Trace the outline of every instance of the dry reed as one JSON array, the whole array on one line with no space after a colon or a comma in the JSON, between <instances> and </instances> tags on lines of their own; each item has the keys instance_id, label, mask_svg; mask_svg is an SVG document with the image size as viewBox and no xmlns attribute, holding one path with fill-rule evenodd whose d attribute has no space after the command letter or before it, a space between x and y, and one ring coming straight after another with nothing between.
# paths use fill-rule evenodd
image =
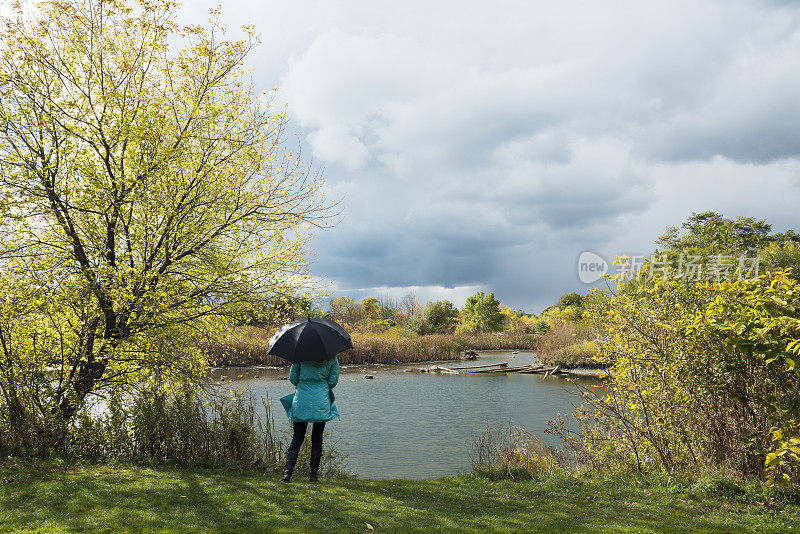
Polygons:
<instances>
[{"instance_id":1,"label":"dry reed","mask_svg":"<svg viewBox=\"0 0 800 534\"><path fill-rule=\"evenodd\" d=\"M542 364L554 366L558 365L569 368L579 367L600 368L601 364L592 358L597 353L592 341L596 337L592 327L584 324L571 322L560 322L555 324L541 337L537 352L537 358Z\"/></svg>"},{"instance_id":2,"label":"dry reed","mask_svg":"<svg viewBox=\"0 0 800 534\"><path fill-rule=\"evenodd\" d=\"M464 350L530 350L536 347L537 337L529 334L439 334L407 337L403 337L389 333L363 333L353 332L352 337L354 348L341 353L338 357L341 364L365 364L369 363L398 364L438 360L451 360L460 359ZM248 327L239 329L226 338L206 345L202 348L208 355L210 366L234 366L263 365L282 366L287 365L286 361L268 354L268 342L273 333L271 330Z\"/></svg>"},{"instance_id":3,"label":"dry reed","mask_svg":"<svg viewBox=\"0 0 800 534\"><path fill-rule=\"evenodd\" d=\"M552 447L543 443L536 434L523 425L493 430L487 425L487 430L477 438L473 444L472 461L473 471L491 478L531 478L542 474L551 473L569 464L564 455Z\"/></svg>"}]
</instances>

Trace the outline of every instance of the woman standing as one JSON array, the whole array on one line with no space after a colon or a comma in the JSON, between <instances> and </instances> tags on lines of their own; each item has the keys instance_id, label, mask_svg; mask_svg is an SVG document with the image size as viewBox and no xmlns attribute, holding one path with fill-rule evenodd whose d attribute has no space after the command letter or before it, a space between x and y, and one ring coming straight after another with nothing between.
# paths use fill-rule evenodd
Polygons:
<instances>
[{"instance_id":1,"label":"woman standing","mask_svg":"<svg viewBox=\"0 0 800 534\"><path fill-rule=\"evenodd\" d=\"M289 375L289 380L296 388L295 394L281 399L290 420L293 424L293 437L286 456L286 465L282 482L290 482L300 448L305 438L308 423L312 423L310 469L310 482L316 482L322 454L322 442L325 423L339 416L338 410L334 402L335 397L332 390L337 385L339 376L339 360L335 357L325 361L304 361L292 364Z\"/></svg>"}]
</instances>

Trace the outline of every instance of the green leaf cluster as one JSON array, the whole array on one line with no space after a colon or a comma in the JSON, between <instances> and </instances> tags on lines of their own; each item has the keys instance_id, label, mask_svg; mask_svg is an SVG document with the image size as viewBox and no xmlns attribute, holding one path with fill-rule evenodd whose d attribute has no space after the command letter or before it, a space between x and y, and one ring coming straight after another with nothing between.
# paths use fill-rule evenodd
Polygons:
<instances>
[{"instance_id":1,"label":"green leaf cluster","mask_svg":"<svg viewBox=\"0 0 800 534\"><path fill-rule=\"evenodd\" d=\"M471 332L496 332L501 330L503 325L503 317L500 304L492 292L485 294L481 290L474 295L466 299L465 305L462 309L462 324L466 326Z\"/></svg>"},{"instance_id":2,"label":"green leaf cluster","mask_svg":"<svg viewBox=\"0 0 800 534\"><path fill-rule=\"evenodd\" d=\"M249 84L244 61L258 41L248 27L242 40L226 41L216 12L207 26L181 27L175 22L177 5L167 0L144 2L121 0L109 2L42 2L34 12L17 9L0 33L0 212L0 285L6 293L0 313L3 342L0 418L71 419L87 397L101 394L110 387L148 380L198 380L205 366L199 343L224 331L232 318L310 285L307 255L312 226L325 223L327 211L316 175L281 145L284 114L270 111L269 96L256 93ZM29 393L30 404L15 409L21 394L17 387Z\"/></svg>"},{"instance_id":3,"label":"green leaf cluster","mask_svg":"<svg viewBox=\"0 0 800 534\"><path fill-rule=\"evenodd\" d=\"M794 444L800 420L800 376L796 363L800 341L800 290L790 273L778 271L749 279L693 284L674 278L655 276L651 281L633 286L620 283L617 293L593 299L589 313L598 324L597 359L611 368L607 394L593 398L592 420L585 419L584 435L591 458L633 463L637 469L659 468L668 472L696 472L706 469L729 470L742 475L765 475L770 482L798 476Z\"/></svg>"}]
</instances>

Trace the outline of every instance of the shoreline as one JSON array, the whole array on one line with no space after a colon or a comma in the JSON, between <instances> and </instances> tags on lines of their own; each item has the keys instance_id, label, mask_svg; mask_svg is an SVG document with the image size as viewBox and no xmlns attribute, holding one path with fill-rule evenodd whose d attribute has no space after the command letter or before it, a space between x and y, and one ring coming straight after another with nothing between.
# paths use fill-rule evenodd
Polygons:
<instances>
[{"instance_id":1,"label":"shoreline","mask_svg":"<svg viewBox=\"0 0 800 534\"><path fill-rule=\"evenodd\" d=\"M531 334L428 334L409 337L404 337L383 333L361 333L353 332L352 337L353 347L339 354L340 365L354 364L363 365L372 362L388 364L412 364L437 360L460 360L467 351L532 351L538 347L538 336ZM268 353L268 343L273 330L250 327L236 330L227 338L199 347L207 356L209 362L219 366L237 366L260 365L281 367L284 361Z\"/></svg>"},{"instance_id":2,"label":"shoreline","mask_svg":"<svg viewBox=\"0 0 800 534\"><path fill-rule=\"evenodd\" d=\"M420 361L391 363L373 362L340 364L340 368L343 374L348 374L383 368L387 370L397 370L402 369L406 372L419 371L419 366L441 364L445 367L460 362L468 362L480 365L481 355L504 353L512 354L519 352L536 353L531 349L493 349L480 352L477 359L460 358L419 360ZM235 370L235 372L263 372L271 374L289 371L290 364L285 365L233 365L207 366L208 371L220 373L226 370ZM609 375L608 369L600 367L579 366L573 367L562 366L561 371L551 376L570 376L582 378L594 378L601 379Z\"/></svg>"},{"instance_id":3,"label":"shoreline","mask_svg":"<svg viewBox=\"0 0 800 534\"><path fill-rule=\"evenodd\" d=\"M359 367L373 366L390 367L399 367L419 364L452 362L471 361L479 361L482 354L512 353L517 352L535 353L534 350L527 348L510 348L508 349L486 349L482 351L478 351L477 359L471 359L462 357L454 358L443 358L398 362L378 362L340 363L340 369ZM209 365L207 369L246 369L275 370L288 369L291 364L279 365L249 364L236 365L230 364L228 365Z\"/></svg>"}]
</instances>

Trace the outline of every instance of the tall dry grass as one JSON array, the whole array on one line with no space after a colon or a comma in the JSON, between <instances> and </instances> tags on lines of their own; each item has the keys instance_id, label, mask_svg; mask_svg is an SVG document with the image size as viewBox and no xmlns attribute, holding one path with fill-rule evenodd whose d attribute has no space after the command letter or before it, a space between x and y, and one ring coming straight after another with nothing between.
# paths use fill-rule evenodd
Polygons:
<instances>
[{"instance_id":1,"label":"tall dry grass","mask_svg":"<svg viewBox=\"0 0 800 534\"><path fill-rule=\"evenodd\" d=\"M595 333L591 326L575 322L566 321L553 324L547 332L541 337L537 352L537 360L546 365L559 365L563 367L573 368L577 367L600 368L601 364L593 359L596 349L593 344Z\"/></svg>"},{"instance_id":2,"label":"tall dry grass","mask_svg":"<svg viewBox=\"0 0 800 534\"><path fill-rule=\"evenodd\" d=\"M528 334L439 334L405 337L389 332L379 333L361 332L352 332L352 339L354 348L341 353L338 357L340 364L365 364L369 363L398 364L437 360L453 360L461 358L461 353L466 350L528 350L536 348L537 342L536 336ZM288 364L285 360L268 354L268 342L274 331L260 328L246 327L237 330L224 339L201 347L208 355L210 365L218 366L274 365L281 366Z\"/></svg>"},{"instance_id":3,"label":"tall dry grass","mask_svg":"<svg viewBox=\"0 0 800 534\"><path fill-rule=\"evenodd\" d=\"M243 389L196 389L187 385L173 392L156 386L146 386L123 398L118 394L109 399L102 413L91 413L88 409L81 411L69 428L64 448L50 452L69 458L90 458L98 460L120 458L145 463L255 470L267 473L280 473L285 466L284 454L291 436L288 425L282 433L276 425L268 396L257 400L252 393ZM344 465L344 456L329 439L324 448L319 474L324 477L349 476ZM298 475L307 474L310 456L310 439L306 439L298 457Z\"/></svg>"},{"instance_id":4,"label":"tall dry grass","mask_svg":"<svg viewBox=\"0 0 800 534\"><path fill-rule=\"evenodd\" d=\"M283 450L267 399L261 399L264 415L260 414L253 397L239 390L217 395L185 385L174 391L150 384L142 386L126 393L116 390L104 402L94 406L84 406L70 423L50 422L51 433L59 437L58 443L49 435L32 436L25 440L29 446L23 449L8 448L8 444L24 440L18 434L25 429L8 425L0 426L0 453L24 456L55 456L65 458L88 458L98 460L117 458L159 464L163 463L191 466L249 469L275 473L283 469Z\"/></svg>"},{"instance_id":5,"label":"tall dry grass","mask_svg":"<svg viewBox=\"0 0 800 534\"><path fill-rule=\"evenodd\" d=\"M527 479L556 472L567 466L570 462L563 454L552 447L543 443L536 434L523 425L511 425L507 428L498 428L494 430L487 425L487 430L475 439L471 456L473 472L491 478Z\"/></svg>"}]
</instances>

